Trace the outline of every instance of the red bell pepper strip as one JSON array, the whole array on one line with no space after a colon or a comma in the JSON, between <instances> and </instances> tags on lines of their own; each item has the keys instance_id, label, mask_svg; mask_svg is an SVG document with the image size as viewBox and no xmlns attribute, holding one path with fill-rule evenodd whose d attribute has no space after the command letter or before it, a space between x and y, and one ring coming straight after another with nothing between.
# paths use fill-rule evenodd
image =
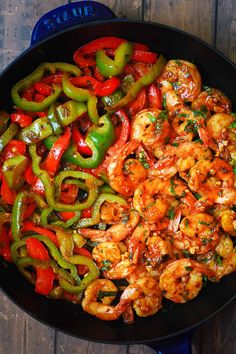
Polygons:
<instances>
[{"instance_id":1,"label":"red bell pepper strip","mask_svg":"<svg viewBox=\"0 0 236 354\"><path fill-rule=\"evenodd\" d=\"M76 64L80 67L84 67L93 66L96 64L95 57L89 57L85 58L85 54L79 49L77 50L76 50L73 56L73 59Z\"/></svg>"},{"instance_id":2,"label":"red bell pepper strip","mask_svg":"<svg viewBox=\"0 0 236 354\"><path fill-rule=\"evenodd\" d=\"M59 212L60 217L65 221L69 220L75 216L75 212L70 212L64 211L66 212Z\"/></svg>"},{"instance_id":3,"label":"red bell pepper strip","mask_svg":"<svg viewBox=\"0 0 236 354\"><path fill-rule=\"evenodd\" d=\"M80 77L72 77L70 80L74 86L83 87L90 89L95 95L100 96L108 96L112 94L120 85L120 81L122 81L117 77L113 77L109 79L108 79L102 83L90 76L84 76Z\"/></svg>"},{"instance_id":4,"label":"red bell pepper strip","mask_svg":"<svg viewBox=\"0 0 236 354\"><path fill-rule=\"evenodd\" d=\"M12 262L11 252L10 247L10 239L8 236L8 231L6 226L4 225L2 225L2 228L0 236L0 254L6 261L11 262Z\"/></svg>"},{"instance_id":5,"label":"red bell pepper strip","mask_svg":"<svg viewBox=\"0 0 236 354\"><path fill-rule=\"evenodd\" d=\"M158 55L156 53L147 51L139 50L134 50L132 55L131 60L141 62L152 64L156 63ZM115 53L115 50L113 49L109 49L105 51L108 56L114 57Z\"/></svg>"},{"instance_id":6,"label":"red bell pepper strip","mask_svg":"<svg viewBox=\"0 0 236 354\"><path fill-rule=\"evenodd\" d=\"M81 214L81 218L90 218L92 215L92 207L88 207L90 208L83 209L83 210Z\"/></svg>"},{"instance_id":7,"label":"red bell pepper strip","mask_svg":"<svg viewBox=\"0 0 236 354\"><path fill-rule=\"evenodd\" d=\"M33 97L35 92L34 89L35 88L30 88L25 90L21 93L21 97L26 99L28 101L33 101Z\"/></svg>"},{"instance_id":8,"label":"red bell pepper strip","mask_svg":"<svg viewBox=\"0 0 236 354\"><path fill-rule=\"evenodd\" d=\"M34 95L34 97L33 101L36 102L40 103L41 102L47 97L41 94L37 93Z\"/></svg>"},{"instance_id":9,"label":"red bell pepper strip","mask_svg":"<svg viewBox=\"0 0 236 354\"><path fill-rule=\"evenodd\" d=\"M25 143L21 141L16 139L12 139L5 147L3 151L3 160L9 159L10 158L19 154L25 155L26 151L26 145Z\"/></svg>"},{"instance_id":10,"label":"red bell pepper strip","mask_svg":"<svg viewBox=\"0 0 236 354\"><path fill-rule=\"evenodd\" d=\"M2 181L1 190L0 192L3 199L6 203L11 205L14 204L14 201L16 197L16 191L14 191L11 189L9 187L3 174L2 175Z\"/></svg>"},{"instance_id":11,"label":"red bell pepper strip","mask_svg":"<svg viewBox=\"0 0 236 354\"><path fill-rule=\"evenodd\" d=\"M47 84L47 83L40 81L41 82L37 82L34 84L34 88L36 92L42 95L46 96L50 96L52 91L52 87Z\"/></svg>"},{"instance_id":12,"label":"red bell pepper strip","mask_svg":"<svg viewBox=\"0 0 236 354\"><path fill-rule=\"evenodd\" d=\"M77 148L77 150L80 154L90 156L92 156L92 150L87 145L85 141L85 139L81 133L78 127L74 124L72 128L72 139L74 142Z\"/></svg>"},{"instance_id":13,"label":"red bell pepper strip","mask_svg":"<svg viewBox=\"0 0 236 354\"><path fill-rule=\"evenodd\" d=\"M37 275L35 287L35 291L43 295L48 295L52 289L53 287L53 283L55 276L52 268L50 267L46 269L41 269L38 267L36 267L36 273ZM29 256L35 259L42 260L50 260L49 255L47 250L42 243L38 240L32 237L31 237L26 240L26 245Z\"/></svg>"},{"instance_id":14,"label":"red bell pepper strip","mask_svg":"<svg viewBox=\"0 0 236 354\"><path fill-rule=\"evenodd\" d=\"M61 188L62 192L61 190L60 200L64 203L66 204L70 204L74 203L78 195L79 187L76 185L72 185L62 184Z\"/></svg>"},{"instance_id":15,"label":"red bell pepper strip","mask_svg":"<svg viewBox=\"0 0 236 354\"><path fill-rule=\"evenodd\" d=\"M63 74L61 73L55 73L57 74L52 74L44 77L42 80L43 83L51 85L49 84L62 84L62 78Z\"/></svg>"},{"instance_id":16,"label":"red bell pepper strip","mask_svg":"<svg viewBox=\"0 0 236 354\"><path fill-rule=\"evenodd\" d=\"M31 164L27 166L24 173L24 177L27 183L31 185L36 183L37 179L37 175L36 177L33 173L32 166L32 164Z\"/></svg>"},{"instance_id":17,"label":"red bell pepper strip","mask_svg":"<svg viewBox=\"0 0 236 354\"><path fill-rule=\"evenodd\" d=\"M94 74L93 74L95 79L99 81L99 82L103 82L105 79L105 78L100 72L97 66L94 68Z\"/></svg>"},{"instance_id":18,"label":"red bell pepper strip","mask_svg":"<svg viewBox=\"0 0 236 354\"><path fill-rule=\"evenodd\" d=\"M44 186L41 180L42 179L37 178L36 182L35 183L31 185L32 191L33 192L37 193L43 196L45 196L45 191Z\"/></svg>"},{"instance_id":19,"label":"red bell pepper strip","mask_svg":"<svg viewBox=\"0 0 236 354\"><path fill-rule=\"evenodd\" d=\"M37 207L36 203L29 203L26 207L23 214L23 220L25 220L31 217L33 213Z\"/></svg>"},{"instance_id":20,"label":"red bell pepper strip","mask_svg":"<svg viewBox=\"0 0 236 354\"><path fill-rule=\"evenodd\" d=\"M24 128L28 126L32 123L32 117L26 114L22 113L12 113L11 115L11 119L13 123L17 123L22 127L20 128Z\"/></svg>"},{"instance_id":21,"label":"red bell pepper strip","mask_svg":"<svg viewBox=\"0 0 236 354\"><path fill-rule=\"evenodd\" d=\"M154 83L150 85L148 93L149 107L154 108L161 109L163 108L162 103L162 94L160 89L154 84Z\"/></svg>"},{"instance_id":22,"label":"red bell pepper strip","mask_svg":"<svg viewBox=\"0 0 236 354\"><path fill-rule=\"evenodd\" d=\"M86 248L84 247L78 248L80 247L75 246L73 252L76 254L84 256L88 258L92 259L92 255L90 251Z\"/></svg>"},{"instance_id":23,"label":"red bell pepper strip","mask_svg":"<svg viewBox=\"0 0 236 354\"><path fill-rule=\"evenodd\" d=\"M146 89L147 88L143 87L138 94L136 99L127 104L127 106L129 113L133 116L137 114L140 111L145 108L146 103L147 99Z\"/></svg>"},{"instance_id":24,"label":"red bell pepper strip","mask_svg":"<svg viewBox=\"0 0 236 354\"><path fill-rule=\"evenodd\" d=\"M66 127L64 131L64 134L59 137L51 148L45 161L45 168L51 177L53 177L57 171L60 163L61 158L63 154L68 147L70 142L71 134L70 128Z\"/></svg>"},{"instance_id":25,"label":"red bell pepper strip","mask_svg":"<svg viewBox=\"0 0 236 354\"><path fill-rule=\"evenodd\" d=\"M34 222L30 220L27 220L23 222L23 232L29 231L33 231L37 233L47 237L59 248L59 242L55 233L52 231L46 228L39 226L37 226Z\"/></svg>"}]
</instances>

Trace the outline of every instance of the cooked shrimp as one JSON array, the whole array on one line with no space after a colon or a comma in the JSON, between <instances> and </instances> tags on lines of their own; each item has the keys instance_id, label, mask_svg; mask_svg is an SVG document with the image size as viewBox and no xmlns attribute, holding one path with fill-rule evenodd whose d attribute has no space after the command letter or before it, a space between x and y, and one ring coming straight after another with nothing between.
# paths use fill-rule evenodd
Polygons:
<instances>
[{"instance_id":1,"label":"cooked shrimp","mask_svg":"<svg viewBox=\"0 0 236 354\"><path fill-rule=\"evenodd\" d=\"M138 142L142 142L144 146L150 149L154 149L162 144L164 144L170 133L170 125L168 121L168 115L166 111L162 111L158 109L152 108L148 108L150 109L145 109L139 112L133 119L131 125L131 137L130 135L131 140L137 140Z\"/></svg>"},{"instance_id":2,"label":"cooked shrimp","mask_svg":"<svg viewBox=\"0 0 236 354\"><path fill-rule=\"evenodd\" d=\"M167 239L165 239L159 236L150 236L146 242L147 246L147 251L145 254L147 261L157 262L155 263L159 264L163 263L167 261L171 258L172 254L171 242Z\"/></svg>"},{"instance_id":3,"label":"cooked shrimp","mask_svg":"<svg viewBox=\"0 0 236 354\"><path fill-rule=\"evenodd\" d=\"M128 156L135 151L139 147L139 143L135 141L132 141L125 144L121 151L117 151L117 154L113 154L110 158L110 162L107 169L107 173L110 186L117 192L125 196L131 196L136 188L139 184L141 182L145 180L147 176L147 170L143 167L142 163L137 160L134 165L134 159L126 160ZM134 168L134 171L131 169Z\"/></svg>"},{"instance_id":4,"label":"cooked shrimp","mask_svg":"<svg viewBox=\"0 0 236 354\"><path fill-rule=\"evenodd\" d=\"M110 265L114 263L118 263L121 259L121 252L118 243L110 242L102 242L93 248L92 255L93 258L97 264L99 268L103 267L106 262Z\"/></svg>"},{"instance_id":5,"label":"cooked shrimp","mask_svg":"<svg viewBox=\"0 0 236 354\"><path fill-rule=\"evenodd\" d=\"M136 282L131 284L126 288L122 294L120 299L120 303L130 301L128 302L132 302L134 310L135 310L137 315L141 317L146 317L154 314L163 306L161 305L162 299L162 295L157 281L153 277L147 276L137 280Z\"/></svg>"},{"instance_id":6,"label":"cooked shrimp","mask_svg":"<svg viewBox=\"0 0 236 354\"><path fill-rule=\"evenodd\" d=\"M112 265L110 269L104 271L103 274L107 279L120 279L125 278L135 270L136 266L137 265L132 264L130 258L125 258L124 259L117 263ZM128 257L128 253L127 256Z\"/></svg>"},{"instance_id":7,"label":"cooked shrimp","mask_svg":"<svg viewBox=\"0 0 236 354\"><path fill-rule=\"evenodd\" d=\"M224 137L225 132L226 132L234 121L234 117L232 115L224 113L217 113L210 117L210 118L207 122L207 129L210 135L216 140L222 140Z\"/></svg>"},{"instance_id":8,"label":"cooked shrimp","mask_svg":"<svg viewBox=\"0 0 236 354\"><path fill-rule=\"evenodd\" d=\"M148 226L143 224L139 224L135 229L131 235L127 240L128 250L130 259L131 259L133 264L137 264L142 253L146 247L146 240L149 236L150 230Z\"/></svg>"},{"instance_id":9,"label":"cooked shrimp","mask_svg":"<svg viewBox=\"0 0 236 354\"><path fill-rule=\"evenodd\" d=\"M149 263L147 264L141 264L137 265L134 271L126 277L126 279L130 284L135 283L138 279L143 278L147 276L151 276L153 278L157 281L159 281L161 271L160 267L154 266Z\"/></svg>"},{"instance_id":10,"label":"cooked shrimp","mask_svg":"<svg viewBox=\"0 0 236 354\"><path fill-rule=\"evenodd\" d=\"M201 92L197 98L193 101L191 105L192 109L197 110L202 110L202 107L205 107L208 111L218 113L230 113L232 107L231 102L227 96L220 90L215 88L211 88L207 87L204 91Z\"/></svg>"},{"instance_id":11,"label":"cooked shrimp","mask_svg":"<svg viewBox=\"0 0 236 354\"><path fill-rule=\"evenodd\" d=\"M119 304L115 306L110 305L115 298L118 290L116 286L109 280L105 279L96 279L86 288L82 302L82 306L84 311L88 312L89 314L93 315L102 320L106 320L106 321L118 319L123 312L125 311L129 304L128 301L126 303L122 302L122 306ZM100 303L98 300L100 294Z\"/></svg>"},{"instance_id":12,"label":"cooked shrimp","mask_svg":"<svg viewBox=\"0 0 236 354\"><path fill-rule=\"evenodd\" d=\"M118 242L124 239L129 236L137 225L139 221L140 217L138 213L134 210L131 210L127 219L123 219L118 223L113 225L107 230L98 230L86 228L82 228L78 230L80 234L89 239L96 242L105 242L107 241Z\"/></svg>"},{"instance_id":13,"label":"cooked shrimp","mask_svg":"<svg viewBox=\"0 0 236 354\"><path fill-rule=\"evenodd\" d=\"M225 161L216 157L213 161L207 159L203 159L199 161L191 168L189 173L190 177L188 183L189 187L194 191L198 191L201 195L201 189L202 189L203 193L209 186L208 190L215 189L222 187L233 187L234 183L234 173L232 167ZM201 188L202 186L204 183L205 188Z\"/></svg>"},{"instance_id":14,"label":"cooked shrimp","mask_svg":"<svg viewBox=\"0 0 236 354\"><path fill-rule=\"evenodd\" d=\"M168 110L172 110L176 105L186 102L191 102L195 100L200 93L202 85L201 81L201 77L196 66L188 61L182 60L170 60L166 65L162 73L158 79L158 81L161 85L161 90L163 95L166 99L166 105Z\"/></svg>"},{"instance_id":15,"label":"cooked shrimp","mask_svg":"<svg viewBox=\"0 0 236 354\"><path fill-rule=\"evenodd\" d=\"M122 205L118 203L113 203L105 201L102 205L100 210L101 216L100 215L101 220L110 225L114 224L118 222L126 215L127 211L127 206Z\"/></svg>"},{"instance_id":16,"label":"cooked shrimp","mask_svg":"<svg viewBox=\"0 0 236 354\"><path fill-rule=\"evenodd\" d=\"M236 215L235 211L231 210L227 210L220 212L220 219L221 225L224 231L233 236L236 236Z\"/></svg>"},{"instance_id":17,"label":"cooked shrimp","mask_svg":"<svg viewBox=\"0 0 236 354\"><path fill-rule=\"evenodd\" d=\"M218 279L219 279L224 276L227 275L236 270L236 248L234 247L232 239L227 235L221 235L220 241L218 245L216 246L215 251L213 255L209 261L207 263L208 268L213 271Z\"/></svg>"},{"instance_id":18,"label":"cooked shrimp","mask_svg":"<svg viewBox=\"0 0 236 354\"><path fill-rule=\"evenodd\" d=\"M207 252L213 248L219 241L218 229L218 225L215 218L209 214L203 213L196 213L198 214L193 214L186 217L182 220L179 227L180 231L173 235L174 245L178 248L187 251L191 254L202 254Z\"/></svg>"},{"instance_id":19,"label":"cooked shrimp","mask_svg":"<svg viewBox=\"0 0 236 354\"><path fill-rule=\"evenodd\" d=\"M167 266L163 271L160 277L159 285L164 297L177 303L184 303L196 297L200 291L203 285L203 275L212 277L215 274L203 265L195 261L188 259L184 258L184 259L177 260L167 265Z\"/></svg>"}]
</instances>

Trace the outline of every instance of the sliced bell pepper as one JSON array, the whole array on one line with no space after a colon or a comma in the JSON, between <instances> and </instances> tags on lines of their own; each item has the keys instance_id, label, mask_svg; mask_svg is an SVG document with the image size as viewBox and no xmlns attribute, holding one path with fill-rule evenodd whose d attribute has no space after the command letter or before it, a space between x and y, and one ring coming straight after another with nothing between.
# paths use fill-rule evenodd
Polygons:
<instances>
[{"instance_id":1,"label":"sliced bell pepper","mask_svg":"<svg viewBox=\"0 0 236 354\"><path fill-rule=\"evenodd\" d=\"M13 123L17 123L22 127L20 128L24 128L26 127L32 123L32 117L23 113L12 113L11 115L11 119Z\"/></svg>"},{"instance_id":2,"label":"sliced bell pepper","mask_svg":"<svg viewBox=\"0 0 236 354\"><path fill-rule=\"evenodd\" d=\"M16 139L12 139L5 147L3 151L3 160L5 160L10 158L16 155L20 154L25 155L26 151L26 147L25 143L21 141Z\"/></svg>"},{"instance_id":3,"label":"sliced bell pepper","mask_svg":"<svg viewBox=\"0 0 236 354\"><path fill-rule=\"evenodd\" d=\"M137 50L134 50L130 60L137 61L153 64L155 63L157 59L157 55L156 53L147 51L139 50L135 49ZM115 51L111 49L107 49L109 50L106 50L106 54L110 56L114 56L115 55Z\"/></svg>"},{"instance_id":4,"label":"sliced bell pepper","mask_svg":"<svg viewBox=\"0 0 236 354\"><path fill-rule=\"evenodd\" d=\"M8 130L4 131L0 137L0 153L1 153L3 149L14 137L18 132L20 129L18 124L16 123L11 123L7 129Z\"/></svg>"},{"instance_id":5,"label":"sliced bell pepper","mask_svg":"<svg viewBox=\"0 0 236 354\"><path fill-rule=\"evenodd\" d=\"M10 189L14 190L18 190L22 185L24 182L24 173L25 169L28 164L28 160L27 159L24 155L19 154L5 160L2 166L2 168L3 174L8 185Z\"/></svg>"},{"instance_id":6,"label":"sliced bell pepper","mask_svg":"<svg viewBox=\"0 0 236 354\"><path fill-rule=\"evenodd\" d=\"M66 127L63 135L60 136L53 145L48 154L44 163L44 165L50 176L53 177L56 173L59 167L60 161L63 154L65 152L69 145L71 136L71 132L69 127Z\"/></svg>"},{"instance_id":7,"label":"sliced bell pepper","mask_svg":"<svg viewBox=\"0 0 236 354\"><path fill-rule=\"evenodd\" d=\"M98 50L96 53L96 64L99 70L102 75L109 78L110 77L114 76L119 75L122 73L125 66L130 59L133 53L132 44L128 42L122 42L116 50L115 52L114 59L109 58L103 50Z\"/></svg>"},{"instance_id":8,"label":"sliced bell pepper","mask_svg":"<svg viewBox=\"0 0 236 354\"><path fill-rule=\"evenodd\" d=\"M40 94L44 95L45 97L50 96L52 91L52 87L44 82L40 81L39 81L35 83L34 86L35 91L39 93Z\"/></svg>"},{"instance_id":9,"label":"sliced bell pepper","mask_svg":"<svg viewBox=\"0 0 236 354\"><path fill-rule=\"evenodd\" d=\"M74 124L72 128L72 139L75 144L75 145L77 148L77 150L80 154L90 156L92 155L92 151L91 148L88 147L85 141L85 139L82 135L78 127Z\"/></svg>"},{"instance_id":10,"label":"sliced bell pepper","mask_svg":"<svg viewBox=\"0 0 236 354\"><path fill-rule=\"evenodd\" d=\"M52 127L53 131L56 135L61 135L63 131L63 130L60 123L58 118L56 109L58 105L59 104L53 103L50 107L48 111L48 112L47 116L50 123Z\"/></svg>"},{"instance_id":11,"label":"sliced bell pepper","mask_svg":"<svg viewBox=\"0 0 236 354\"><path fill-rule=\"evenodd\" d=\"M57 106L56 111L59 122L63 127L70 124L85 113L86 111L87 113L87 108L85 104L83 103L77 102L73 100L70 100L61 105Z\"/></svg>"},{"instance_id":12,"label":"sliced bell pepper","mask_svg":"<svg viewBox=\"0 0 236 354\"><path fill-rule=\"evenodd\" d=\"M154 108L161 109L163 108L162 103L162 94L160 89L154 84L154 83L150 85L148 92L149 107Z\"/></svg>"},{"instance_id":13,"label":"sliced bell pepper","mask_svg":"<svg viewBox=\"0 0 236 354\"><path fill-rule=\"evenodd\" d=\"M127 104L127 108L130 115L133 116L137 114L140 111L145 108L146 102L147 100L146 87L143 87L138 94L135 100L132 101Z\"/></svg>"},{"instance_id":14,"label":"sliced bell pepper","mask_svg":"<svg viewBox=\"0 0 236 354\"><path fill-rule=\"evenodd\" d=\"M112 106L118 104L120 101L124 96L124 93L120 88L118 89L110 95L108 96L103 96L101 100L101 104L102 103L104 107Z\"/></svg>"},{"instance_id":15,"label":"sliced bell pepper","mask_svg":"<svg viewBox=\"0 0 236 354\"><path fill-rule=\"evenodd\" d=\"M12 262L11 252L10 247L10 240L8 236L8 231L6 226L4 225L1 226L0 239L0 254L6 261L11 262Z\"/></svg>"},{"instance_id":16,"label":"sliced bell pepper","mask_svg":"<svg viewBox=\"0 0 236 354\"><path fill-rule=\"evenodd\" d=\"M1 134L5 131L6 131L8 124L8 123L10 119L10 115L5 111L1 110L0 113L0 134Z\"/></svg>"},{"instance_id":17,"label":"sliced bell pepper","mask_svg":"<svg viewBox=\"0 0 236 354\"><path fill-rule=\"evenodd\" d=\"M55 233L52 231L46 228L39 226L38 226L33 222L31 220L27 220L23 222L23 232L32 231L42 235L50 239L56 246L57 247L59 247L59 242Z\"/></svg>"},{"instance_id":18,"label":"sliced bell pepper","mask_svg":"<svg viewBox=\"0 0 236 354\"><path fill-rule=\"evenodd\" d=\"M42 117L44 118L39 118L33 121L32 124L21 130L18 135L18 139L24 142L28 145L32 143L37 142L44 139L49 136L53 133L53 130L51 125L47 117Z\"/></svg>"},{"instance_id":19,"label":"sliced bell pepper","mask_svg":"<svg viewBox=\"0 0 236 354\"><path fill-rule=\"evenodd\" d=\"M78 195L79 189L80 188L76 185L69 185L65 184L61 186L61 190L60 201L61 201L66 204L70 204L74 203Z\"/></svg>"},{"instance_id":20,"label":"sliced bell pepper","mask_svg":"<svg viewBox=\"0 0 236 354\"><path fill-rule=\"evenodd\" d=\"M107 96L113 93L119 87L120 83L121 80L117 77L113 77L101 83L101 82L90 76L84 76L80 77L72 77L70 80L75 86L87 88L92 91L95 95L100 96Z\"/></svg>"},{"instance_id":21,"label":"sliced bell pepper","mask_svg":"<svg viewBox=\"0 0 236 354\"><path fill-rule=\"evenodd\" d=\"M125 106L126 104L135 99L142 88L151 84L157 77L161 72L164 67L166 62L165 58L161 55L160 55L157 61L151 68L147 74L142 77L132 85L126 95L116 104L112 106L109 106L105 109L110 110L116 110L120 108Z\"/></svg>"},{"instance_id":22,"label":"sliced bell pepper","mask_svg":"<svg viewBox=\"0 0 236 354\"><path fill-rule=\"evenodd\" d=\"M16 197L16 192L14 190L10 189L6 180L3 174L2 173L2 177L1 194L2 198L6 203L11 205L14 204L14 201Z\"/></svg>"},{"instance_id":23,"label":"sliced bell pepper","mask_svg":"<svg viewBox=\"0 0 236 354\"><path fill-rule=\"evenodd\" d=\"M13 101L16 106L28 111L34 112L43 111L53 103L57 100L62 90L60 85L53 85L52 90L54 92L47 97L41 94L42 99L37 99L35 94L34 100L37 102L29 101L23 97L20 96L21 92L26 90L33 86L42 79L46 72L49 72L55 75L56 71L69 72L75 75L80 75L81 71L75 65L59 62L53 63L44 63L38 66L31 74L24 78L14 85L11 91L11 96Z\"/></svg>"},{"instance_id":24,"label":"sliced bell pepper","mask_svg":"<svg viewBox=\"0 0 236 354\"><path fill-rule=\"evenodd\" d=\"M43 295L48 295L52 289L55 276L52 268L50 267L46 269L43 269L39 267L36 267L36 274L37 274L35 286L35 291ZM49 260L50 258L47 250L40 241L33 237L31 237L26 240L26 245L29 256L35 259L42 260Z\"/></svg>"}]
</instances>

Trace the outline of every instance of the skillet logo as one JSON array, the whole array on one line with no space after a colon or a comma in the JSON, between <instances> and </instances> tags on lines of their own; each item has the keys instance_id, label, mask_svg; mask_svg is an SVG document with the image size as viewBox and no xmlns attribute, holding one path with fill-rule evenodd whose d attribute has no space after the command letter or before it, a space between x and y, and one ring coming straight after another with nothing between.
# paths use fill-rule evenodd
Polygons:
<instances>
[{"instance_id":1,"label":"skillet logo","mask_svg":"<svg viewBox=\"0 0 236 354\"><path fill-rule=\"evenodd\" d=\"M84 19L86 22L88 17L92 17L95 16L95 11L93 6L91 5L86 5L84 6L75 6L57 13L55 12L51 14L51 16L44 19L43 23L48 30L58 27L58 25L68 23L75 22L79 19L80 21Z\"/></svg>"}]
</instances>

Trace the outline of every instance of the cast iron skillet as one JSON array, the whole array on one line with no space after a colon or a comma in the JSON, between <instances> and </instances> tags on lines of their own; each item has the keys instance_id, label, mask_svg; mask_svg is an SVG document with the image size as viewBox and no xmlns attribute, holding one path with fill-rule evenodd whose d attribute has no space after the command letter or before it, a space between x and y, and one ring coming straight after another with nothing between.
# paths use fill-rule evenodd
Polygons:
<instances>
[{"instance_id":1,"label":"cast iron skillet","mask_svg":"<svg viewBox=\"0 0 236 354\"><path fill-rule=\"evenodd\" d=\"M61 61L72 62L73 52L81 45L95 38L107 35L113 35L148 44L153 51L161 53L167 58L179 58L193 61L198 67L203 79L203 83L213 87L219 88L231 98L234 109L236 105L235 87L236 77L236 66L220 53L204 42L184 32L163 25L146 22L120 19L115 19L111 11L100 4L93 2L87 1L65 5L46 15L41 19L33 33L32 42L35 43L40 38L41 41L37 44L33 45L15 60L2 74L0 78L0 107L7 110L11 108L10 90L14 83L30 73L39 64L46 61ZM112 322L104 322L90 316L82 311L80 307L63 301L57 301L48 299L35 293L32 286L19 274L15 267L0 260L0 286L7 296L26 312L46 324L66 333L83 339L100 342L121 344L136 343L155 343L172 339L178 335L188 332L219 311L236 297L236 272L222 279L219 284L208 284L195 299L183 305L166 303L163 310L148 318L137 318L134 324L129 326L123 324L122 319ZM71 24L73 27L61 30L45 39L41 38L47 34ZM92 20L96 19L97 14L103 19L84 24L74 25L73 22ZM184 349L179 350L183 353Z\"/></svg>"}]
</instances>

